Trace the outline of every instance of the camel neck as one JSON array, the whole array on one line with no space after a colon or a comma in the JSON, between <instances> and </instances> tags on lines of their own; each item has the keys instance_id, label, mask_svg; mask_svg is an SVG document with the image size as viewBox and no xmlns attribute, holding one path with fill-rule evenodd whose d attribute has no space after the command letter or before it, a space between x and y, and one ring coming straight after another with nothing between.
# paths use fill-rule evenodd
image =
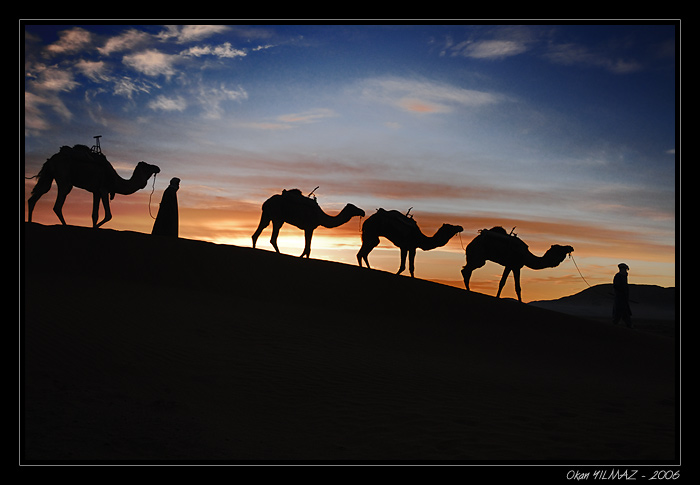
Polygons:
<instances>
[{"instance_id":1,"label":"camel neck","mask_svg":"<svg viewBox=\"0 0 700 485\"><path fill-rule=\"evenodd\" d=\"M349 221L350 217L348 207L345 207L340 213L334 216L328 215L322 210L320 210L321 214L321 226L328 228L334 228L344 224Z\"/></svg>"},{"instance_id":2,"label":"camel neck","mask_svg":"<svg viewBox=\"0 0 700 485\"><path fill-rule=\"evenodd\" d=\"M423 250L429 250L444 246L448 243L450 238L449 234L441 228L432 236L426 236L421 232L418 247Z\"/></svg>"},{"instance_id":3,"label":"camel neck","mask_svg":"<svg viewBox=\"0 0 700 485\"><path fill-rule=\"evenodd\" d=\"M552 260L546 252L543 256L537 256L533 254L529 251L527 251L527 256L525 260L525 264L528 268L536 270L555 267L559 264L557 261Z\"/></svg>"},{"instance_id":4,"label":"camel neck","mask_svg":"<svg viewBox=\"0 0 700 485\"><path fill-rule=\"evenodd\" d=\"M125 179L123 178L115 172L114 185L114 192L123 195L131 195L139 190L144 187L144 183L136 177L136 170L135 170L130 179Z\"/></svg>"}]
</instances>

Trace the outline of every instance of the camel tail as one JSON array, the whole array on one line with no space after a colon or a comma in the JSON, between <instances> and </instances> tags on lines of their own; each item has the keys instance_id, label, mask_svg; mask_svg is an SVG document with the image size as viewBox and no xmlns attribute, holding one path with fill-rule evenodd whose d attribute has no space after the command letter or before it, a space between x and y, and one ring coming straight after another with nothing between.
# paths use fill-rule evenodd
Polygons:
<instances>
[{"instance_id":1,"label":"camel tail","mask_svg":"<svg viewBox=\"0 0 700 485\"><path fill-rule=\"evenodd\" d=\"M31 177L25 177L25 179L37 179L37 182L32 190L31 194L40 196L49 191L53 182L54 178L52 171L44 164L39 172L35 175Z\"/></svg>"}]
</instances>

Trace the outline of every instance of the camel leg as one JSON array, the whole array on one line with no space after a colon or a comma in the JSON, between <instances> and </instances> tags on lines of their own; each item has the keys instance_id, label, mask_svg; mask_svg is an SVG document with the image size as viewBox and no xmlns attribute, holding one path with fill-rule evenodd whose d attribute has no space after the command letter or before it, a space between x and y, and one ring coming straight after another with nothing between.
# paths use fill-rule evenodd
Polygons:
<instances>
[{"instance_id":1,"label":"camel leg","mask_svg":"<svg viewBox=\"0 0 700 485\"><path fill-rule=\"evenodd\" d=\"M277 240L281 227L283 224L283 222L274 221L272 222L273 226L272 233L270 241L276 252L279 253L279 249L277 245Z\"/></svg>"},{"instance_id":2,"label":"camel leg","mask_svg":"<svg viewBox=\"0 0 700 485\"><path fill-rule=\"evenodd\" d=\"M97 223L99 214L99 207L100 201L99 194L97 193L93 193L93 204L92 217L93 227L97 227Z\"/></svg>"},{"instance_id":3,"label":"camel leg","mask_svg":"<svg viewBox=\"0 0 700 485\"><path fill-rule=\"evenodd\" d=\"M53 177L39 177L36 184L32 190L30 198L28 200L28 222L32 222L32 216L34 208L39 199L48 192L51 188L53 181Z\"/></svg>"},{"instance_id":4,"label":"camel leg","mask_svg":"<svg viewBox=\"0 0 700 485\"><path fill-rule=\"evenodd\" d=\"M32 194L32 195L28 200L28 222L32 222L32 214L37 201L38 201L42 194Z\"/></svg>"},{"instance_id":5,"label":"camel leg","mask_svg":"<svg viewBox=\"0 0 700 485\"><path fill-rule=\"evenodd\" d=\"M36 188L32 192L32 194L28 200L28 222L32 222L32 214L35 206L38 201L48 190L37 191L38 185L38 183Z\"/></svg>"},{"instance_id":6,"label":"camel leg","mask_svg":"<svg viewBox=\"0 0 700 485\"><path fill-rule=\"evenodd\" d=\"M111 210L109 200L108 193L101 194L101 198L105 213L105 215L102 221L96 224L95 223L97 216L96 212L98 212L99 208L99 197L94 209L93 218L93 222L95 229L101 226L107 222L112 218Z\"/></svg>"},{"instance_id":7,"label":"camel leg","mask_svg":"<svg viewBox=\"0 0 700 485\"><path fill-rule=\"evenodd\" d=\"M465 287L467 291L470 291L469 283L471 275L473 271L474 270L465 265L462 269L461 272L464 281Z\"/></svg>"},{"instance_id":8,"label":"camel leg","mask_svg":"<svg viewBox=\"0 0 700 485\"><path fill-rule=\"evenodd\" d=\"M357 254L357 260L360 267L362 267L362 260L364 260L367 268L371 268L368 261L368 255L380 242L379 238L368 237L363 234L362 241L362 245L360 249Z\"/></svg>"},{"instance_id":9,"label":"camel leg","mask_svg":"<svg viewBox=\"0 0 700 485\"><path fill-rule=\"evenodd\" d=\"M268 226L271 221L269 217L263 212L258 226L252 237L253 248L255 248L257 240L264 229Z\"/></svg>"},{"instance_id":10,"label":"camel leg","mask_svg":"<svg viewBox=\"0 0 700 485\"><path fill-rule=\"evenodd\" d=\"M64 204L65 200L67 196L70 192L73 186L68 186L68 188L63 187L59 186L58 191L57 197L54 205L53 210L63 225L66 225L66 222L63 216L62 212L62 208Z\"/></svg>"},{"instance_id":11,"label":"camel leg","mask_svg":"<svg viewBox=\"0 0 700 485\"><path fill-rule=\"evenodd\" d=\"M409 270L412 278L413 276L414 278L415 264L416 248L411 248L409 251L408 255L409 259Z\"/></svg>"},{"instance_id":12,"label":"camel leg","mask_svg":"<svg viewBox=\"0 0 700 485\"><path fill-rule=\"evenodd\" d=\"M401 248L400 265L399 269L396 274L398 275L400 274L405 270L406 266L406 259L408 254L408 250L403 248Z\"/></svg>"},{"instance_id":13,"label":"camel leg","mask_svg":"<svg viewBox=\"0 0 700 485\"><path fill-rule=\"evenodd\" d=\"M475 262L473 259L470 259L461 271L465 285L466 290L470 291L469 283L471 276L474 270L484 266L486 260L479 260Z\"/></svg>"},{"instance_id":14,"label":"camel leg","mask_svg":"<svg viewBox=\"0 0 700 485\"><path fill-rule=\"evenodd\" d=\"M510 268L506 267L500 280L497 294L497 298L499 298L503 288L504 287L507 280L508 275L510 274L511 270Z\"/></svg>"},{"instance_id":15,"label":"camel leg","mask_svg":"<svg viewBox=\"0 0 700 485\"><path fill-rule=\"evenodd\" d=\"M520 268L515 268L517 269L513 269L513 273L515 286L515 290L519 301L522 302L521 294L520 275Z\"/></svg>"},{"instance_id":16,"label":"camel leg","mask_svg":"<svg viewBox=\"0 0 700 485\"><path fill-rule=\"evenodd\" d=\"M313 233L313 229L309 229L305 230L305 246L304 250L301 255L302 258L306 256L308 258L310 257L311 243Z\"/></svg>"}]
</instances>

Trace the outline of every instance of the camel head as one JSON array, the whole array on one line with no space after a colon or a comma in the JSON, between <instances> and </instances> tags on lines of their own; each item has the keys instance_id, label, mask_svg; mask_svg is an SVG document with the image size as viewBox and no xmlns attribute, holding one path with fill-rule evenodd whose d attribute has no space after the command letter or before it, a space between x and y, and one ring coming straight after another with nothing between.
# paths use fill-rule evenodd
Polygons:
<instances>
[{"instance_id":1,"label":"camel head","mask_svg":"<svg viewBox=\"0 0 700 485\"><path fill-rule=\"evenodd\" d=\"M149 164L141 160L137 165L134 171L134 178L138 178L138 179L143 181L141 188L144 188L147 184L148 179L153 175L160 173L160 169L158 166Z\"/></svg>"},{"instance_id":2,"label":"camel head","mask_svg":"<svg viewBox=\"0 0 700 485\"><path fill-rule=\"evenodd\" d=\"M440 231L442 231L448 234L450 234L450 238L451 237L463 231L463 227L458 225L451 225L446 223L441 226Z\"/></svg>"},{"instance_id":3,"label":"camel head","mask_svg":"<svg viewBox=\"0 0 700 485\"><path fill-rule=\"evenodd\" d=\"M557 264L561 263L566 257L568 255L574 251L574 247L567 245L558 245L554 244L550 248L546 253L545 256L549 258Z\"/></svg>"},{"instance_id":4,"label":"camel head","mask_svg":"<svg viewBox=\"0 0 700 485\"><path fill-rule=\"evenodd\" d=\"M357 216L364 217L365 215L365 211L359 208L352 204L348 203L345 207L344 210L348 212L348 214L352 217Z\"/></svg>"},{"instance_id":5,"label":"camel head","mask_svg":"<svg viewBox=\"0 0 700 485\"><path fill-rule=\"evenodd\" d=\"M444 239L446 243L448 241L457 234L463 232L463 227L458 225L453 225L444 223L438 230L433 237L439 239Z\"/></svg>"}]
</instances>

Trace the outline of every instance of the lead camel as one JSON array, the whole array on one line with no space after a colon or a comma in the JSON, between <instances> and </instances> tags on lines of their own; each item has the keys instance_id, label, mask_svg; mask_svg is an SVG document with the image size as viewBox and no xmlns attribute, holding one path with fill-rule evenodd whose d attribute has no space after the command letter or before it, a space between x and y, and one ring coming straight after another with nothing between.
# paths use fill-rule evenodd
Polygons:
<instances>
[{"instance_id":1,"label":"lead camel","mask_svg":"<svg viewBox=\"0 0 700 485\"><path fill-rule=\"evenodd\" d=\"M93 193L93 206L92 217L93 227L97 228L109 221L112 217L109 200L114 198L114 194L130 195L145 187L149 178L160 171L159 167L141 161L137 164L130 179L122 179L104 155L92 152L87 146L77 145L71 148L67 146L61 147L60 151L47 160L38 174L31 178L38 178L37 182L28 201L28 221L31 222L33 210L38 200L49 191L55 179L58 191L53 210L62 224L66 225L62 210L66 198L74 186ZM98 222L99 203L102 202L105 214L103 220Z\"/></svg>"}]
</instances>

